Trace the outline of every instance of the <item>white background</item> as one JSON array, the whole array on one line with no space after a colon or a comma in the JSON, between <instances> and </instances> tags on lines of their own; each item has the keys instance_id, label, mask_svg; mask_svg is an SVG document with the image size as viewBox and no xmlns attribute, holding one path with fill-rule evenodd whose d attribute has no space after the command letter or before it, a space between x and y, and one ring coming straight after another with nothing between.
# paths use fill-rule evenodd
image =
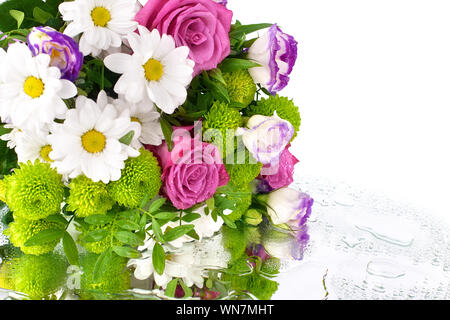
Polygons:
<instances>
[{"instance_id":1,"label":"white background","mask_svg":"<svg viewBox=\"0 0 450 320\"><path fill-rule=\"evenodd\" d=\"M314 176L323 177L336 182L341 181L388 196L396 201L421 208L450 222L449 198L450 193L450 0L229 0L228 7L234 11L235 18L245 24L266 22L277 23L287 33L294 35L299 43L299 57L289 85L281 94L292 97L300 109L302 120L301 132L294 144L294 151L301 161L295 168Z\"/></svg>"}]
</instances>

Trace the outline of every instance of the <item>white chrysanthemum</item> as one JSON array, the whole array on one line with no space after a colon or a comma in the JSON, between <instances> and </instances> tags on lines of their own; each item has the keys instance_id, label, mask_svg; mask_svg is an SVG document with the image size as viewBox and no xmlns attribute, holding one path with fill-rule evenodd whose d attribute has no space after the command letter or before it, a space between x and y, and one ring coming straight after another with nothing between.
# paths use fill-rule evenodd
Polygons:
<instances>
[{"instance_id":1,"label":"white chrysanthemum","mask_svg":"<svg viewBox=\"0 0 450 320\"><path fill-rule=\"evenodd\" d=\"M137 24L134 20L137 11L136 0L76 0L61 3L59 7L63 20L67 21L71 21L64 31L65 34L72 37L82 34L79 42L80 50L84 55L96 55L100 54L102 50L107 50L113 47L117 48L121 46L123 36L136 30Z\"/></svg>"},{"instance_id":2,"label":"white chrysanthemum","mask_svg":"<svg viewBox=\"0 0 450 320\"><path fill-rule=\"evenodd\" d=\"M192 80L193 69L195 65L193 61L187 58L189 53L189 48L185 46L176 47L174 39L169 35L164 34L161 36L156 28L151 33L146 27L138 26L139 34L131 33L127 36L130 46L133 51L133 55L118 53L107 56L104 61L105 65L111 70L122 75L117 82L114 88L115 92L125 96L126 100L133 103L138 103L143 101L147 97L166 113L171 114L181 105L185 102L187 95L187 87Z\"/></svg>"},{"instance_id":3,"label":"white chrysanthemum","mask_svg":"<svg viewBox=\"0 0 450 320\"><path fill-rule=\"evenodd\" d=\"M151 145L158 146L162 144L164 137L159 119L161 115L155 110L154 105L151 101L147 99L137 104L128 102L124 99L118 99L113 102L119 112L125 110L129 110L129 111L135 134L131 146L136 149L140 149L144 145Z\"/></svg>"},{"instance_id":4,"label":"white chrysanthemum","mask_svg":"<svg viewBox=\"0 0 450 320\"><path fill-rule=\"evenodd\" d=\"M51 129L51 134L48 139L53 149L49 155L54 161L54 165L60 174L68 174L69 178L74 178L83 173L95 182L101 181L105 183L118 180L125 165L124 161L130 157L135 157L139 155L138 151L120 142L121 138L127 134L130 127L130 117L127 110L119 114L112 104L107 104L102 108L95 102L85 97L78 97L76 101L76 108L68 111L65 122L61 124L55 124Z\"/></svg>"},{"instance_id":5,"label":"white chrysanthemum","mask_svg":"<svg viewBox=\"0 0 450 320\"><path fill-rule=\"evenodd\" d=\"M26 129L33 130L40 129L46 125L52 123L55 118L63 119L67 111L67 107L63 100L71 98L75 96L77 92L75 85L71 82L61 78L61 73L58 68L49 66L50 60L50 56L45 54L40 54L34 57L25 43L14 43L8 49L6 56L6 62L1 70L3 83L0 83L0 116L3 122L11 121L13 125L21 129Z\"/></svg>"},{"instance_id":6,"label":"white chrysanthemum","mask_svg":"<svg viewBox=\"0 0 450 320\"><path fill-rule=\"evenodd\" d=\"M17 137L15 151L18 158L18 162L25 163L28 161L32 161L33 162L37 159L41 160L41 162L46 162L50 163L54 161L49 157L49 153L53 150L48 140L49 130L45 128L41 130L37 131L21 131Z\"/></svg>"}]
</instances>

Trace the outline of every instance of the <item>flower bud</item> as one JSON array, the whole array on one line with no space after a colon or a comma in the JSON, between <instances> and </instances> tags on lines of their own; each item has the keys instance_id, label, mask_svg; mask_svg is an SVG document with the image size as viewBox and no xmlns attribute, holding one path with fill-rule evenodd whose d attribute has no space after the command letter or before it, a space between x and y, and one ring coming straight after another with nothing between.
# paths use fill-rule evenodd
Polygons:
<instances>
[{"instance_id":1,"label":"flower bud","mask_svg":"<svg viewBox=\"0 0 450 320\"><path fill-rule=\"evenodd\" d=\"M255 226L259 225L262 221L262 215L258 210L254 209L249 209L244 215L244 221L248 224L254 226Z\"/></svg>"}]
</instances>

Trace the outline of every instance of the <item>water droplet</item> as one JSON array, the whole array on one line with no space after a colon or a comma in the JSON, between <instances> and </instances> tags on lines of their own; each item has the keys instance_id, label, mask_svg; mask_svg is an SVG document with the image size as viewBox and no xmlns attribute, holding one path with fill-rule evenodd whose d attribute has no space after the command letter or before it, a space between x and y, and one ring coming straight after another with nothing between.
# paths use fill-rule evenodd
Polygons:
<instances>
[{"instance_id":1,"label":"water droplet","mask_svg":"<svg viewBox=\"0 0 450 320\"><path fill-rule=\"evenodd\" d=\"M366 270L369 274L380 277L393 279L401 277L405 275L406 273L396 262L385 259L374 259L367 264L367 268Z\"/></svg>"}]
</instances>

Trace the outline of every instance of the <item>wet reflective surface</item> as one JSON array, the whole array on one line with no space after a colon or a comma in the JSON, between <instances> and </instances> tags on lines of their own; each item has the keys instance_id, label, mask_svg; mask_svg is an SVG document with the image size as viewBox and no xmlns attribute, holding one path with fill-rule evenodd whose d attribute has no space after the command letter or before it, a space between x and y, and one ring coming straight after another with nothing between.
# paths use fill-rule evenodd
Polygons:
<instances>
[{"instance_id":1,"label":"wet reflective surface","mask_svg":"<svg viewBox=\"0 0 450 320\"><path fill-rule=\"evenodd\" d=\"M425 212L399 204L394 201L343 185L306 176L297 176L293 187L301 188L315 199L312 216L308 223L310 240L302 261L283 261L282 271L278 279L280 286L272 299L429 299L450 300L450 230L448 225L434 218ZM162 296L162 292L144 290L142 284L134 283L135 290L131 290L124 298L150 299ZM21 297L0 290L0 299ZM0 234L0 245L7 242Z\"/></svg>"},{"instance_id":2,"label":"wet reflective surface","mask_svg":"<svg viewBox=\"0 0 450 320\"><path fill-rule=\"evenodd\" d=\"M399 204L394 201L365 192L340 184L332 183L310 177L297 176L296 183L302 190L312 195L316 199L312 217L309 223L310 242L304 257L303 261L284 264L284 273L278 278L281 284L280 289L273 298L278 299L432 299L446 300L450 298L450 233L448 225L434 218L425 212Z\"/></svg>"}]
</instances>

